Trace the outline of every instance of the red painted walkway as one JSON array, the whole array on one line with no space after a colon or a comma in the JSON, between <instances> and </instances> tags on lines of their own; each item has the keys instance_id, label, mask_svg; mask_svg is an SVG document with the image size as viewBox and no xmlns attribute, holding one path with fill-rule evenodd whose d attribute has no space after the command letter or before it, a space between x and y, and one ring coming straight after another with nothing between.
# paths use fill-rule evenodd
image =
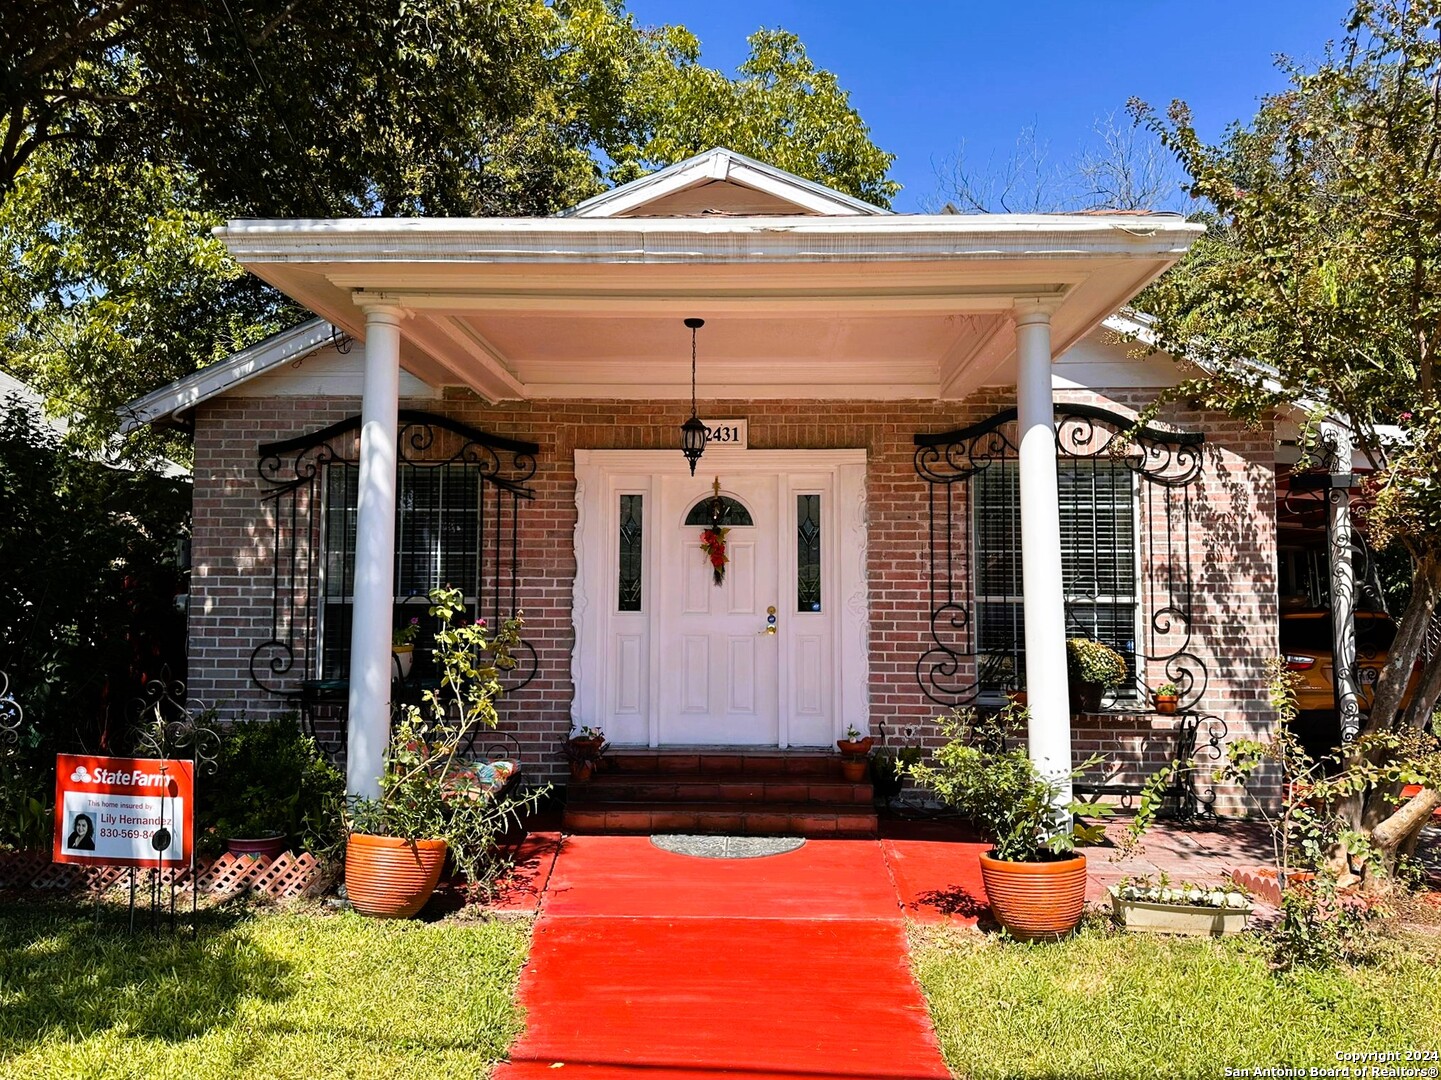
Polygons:
<instances>
[{"instance_id":1,"label":"red painted walkway","mask_svg":"<svg viewBox=\"0 0 1441 1080\"><path fill-rule=\"evenodd\" d=\"M496 1080L572 1077L599 1080L746 1078L750 1080L924 1080L948 1078L920 991L909 974L902 897L913 915L928 903L910 894L964 888L964 883L931 860L929 873L941 889L901 884L888 869L910 841L812 841L793 853L751 860L698 859L661 851L643 837L564 837L544 888L531 956L522 978L520 996L528 1025Z\"/></svg>"}]
</instances>

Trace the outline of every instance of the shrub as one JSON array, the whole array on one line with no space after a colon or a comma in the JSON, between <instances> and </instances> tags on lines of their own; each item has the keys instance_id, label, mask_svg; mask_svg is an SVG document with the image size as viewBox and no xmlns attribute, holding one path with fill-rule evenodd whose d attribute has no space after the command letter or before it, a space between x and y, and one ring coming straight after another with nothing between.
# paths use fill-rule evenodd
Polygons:
<instances>
[{"instance_id":1,"label":"shrub","mask_svg":"<svg viewBox=\"0 0 1441 1080\"><path fill-rule=\"evenodd\" d=\"M197 776L197 834L203 837L212 829L214 839L251 838L284 834L306 850L321 851L335 846L341 830L337 809L344 792L344 778L323 755L312 738L303 734L293 712L268 720L238 721L223 728L216 776Z\"/></svg>"},{"instance_id":2,"label":"shrub","mask_svg":"<svg viewBox=\"0 0 1441 1080\"><path fill-rule=\"evenodd\" d=\"M1061 828L1065 811L1074 814L1083 809L1079 804L1058 808L1059 785L1039 775L1024 746L1007 747L1008 739L1029 715L1024 706L1011 705L995 716L978 720L974 710L955 710L935 721L948 740L935 755L935 766L917 762L906 770L915 780L976 825L993 842L995 859L1026 862L1069 852L1078 840L1099 840L1100 826ZM1083 811L1093 816L1109 813L1106 807L1086 806ZM1087 761L1072 772L1072 778L1098 762L1098 758Z\"/></svg>"}]
</instances>

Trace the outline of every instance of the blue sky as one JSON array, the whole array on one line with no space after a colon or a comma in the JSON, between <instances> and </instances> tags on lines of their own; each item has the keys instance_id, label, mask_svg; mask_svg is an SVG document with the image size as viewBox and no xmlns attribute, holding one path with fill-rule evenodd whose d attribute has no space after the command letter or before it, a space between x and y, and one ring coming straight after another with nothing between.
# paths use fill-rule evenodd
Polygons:
<instances>
[{"instance_id":1,"label":"blue sky","mask_svg":"<svg viewBox=\"0 0 1441 1080\"><path fill-rule=\"evenodd\" d=\"M1204 137L1215 138L1229 121L1251 117L1258 97L1285 85L1272 60L1280 52L1297 59L1319 59L1327 41L1338 38L1350 5L1342 0L1169 0L1005 0L877 4L843 0L732 0L718 4L679 0L629 0L627 7L644 24L681 23L701 38L704 63L730 71L746 56L745 36L762 26L780 26L797 33L818 65L835 72L881 148L898 155L891 176L905 185L894 208L916 212L939 192L934 163L953 154L964 139L966 159L977 164L1008 157L1021 130L1034 125L1054 160L1067 161L1090 140L1097 119L1113 111L1122 120L1125 101L1134 94L1160 106L1177 97L1191 103Z\"/></svg>"}]
</instances>

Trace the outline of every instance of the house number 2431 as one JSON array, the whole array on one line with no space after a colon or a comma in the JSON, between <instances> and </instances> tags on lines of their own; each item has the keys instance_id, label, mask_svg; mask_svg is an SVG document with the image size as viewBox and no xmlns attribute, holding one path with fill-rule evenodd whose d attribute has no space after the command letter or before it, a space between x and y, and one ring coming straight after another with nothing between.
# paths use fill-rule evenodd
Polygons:
<instances>
[{"instance_id":1,"label":"house number 2431","mask_svg":"<svg viewBox=\"0 0 1441 1080\"><path fill-rule=\"evenodd\" d=\"M707 428L709 443L729 447L743 449L747 448L748 438L748 421L743 419L727 419L723 420L703 420Z\"/></svg>"}]
</instances>

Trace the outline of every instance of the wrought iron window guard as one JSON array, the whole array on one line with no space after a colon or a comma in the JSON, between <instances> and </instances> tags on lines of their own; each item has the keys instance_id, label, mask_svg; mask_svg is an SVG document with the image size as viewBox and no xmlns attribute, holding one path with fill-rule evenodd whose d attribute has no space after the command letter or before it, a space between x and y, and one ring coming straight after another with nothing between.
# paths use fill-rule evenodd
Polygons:
<instances>
[{"instance_id":1,"label":"wrought iron window guard","mask_svg":"<svg viewBox=\"0 0 1441 1080\"><path fill-rule=\"evenodd\" d=\"M1128 539L1122 531L1070 538L1073 551L1084 551L1087 543L1130 543L1110 553L1112 566L1134 564L1134 636L1116 643L1128 661L1128 683L1107 696L1103 711L1112 715L1149 715L1154 683L1173 682L1178 688L1175 760L1219 755L1227 725L1200 707L1209 685L1208 669L1196 639L1195 587L1197 579L1194 500L1202 485L1205 464L1203 432L1163 430L1093 405L1062 403L1055 408L1058 470L1078 476L1082 470L1111 462L1132 477L1136 527ZM983 626L974 510L978 500L978 479L988 483L1020 460L1014 428L1018 410L1010 408L963 430L915 435L914 467L927 488L929 608L928 639L916 665L916 678L926 698L946 708L999 706L1007 691L1020 689L1024 665L1023 629L1019 620L1019 584L1002 600L1011 609L1010 627ZM1068 572L1064 605L1068 636L1092 636L1077 613L1095 610L1103 595L1099 581ZM1178 777L1174 792L1179 817L1213 816L1214 791ZM1134 794L1137 786L1112 784L1104 778L1087 786L1102 794ZM1062 530L1085 528L1077 513Z\"/></svg>"},{"instance_id":2,"label":"wrought iron window guard","mask_svg":"<svg viewBox=\"0 0 1441 1080\"><path fill-rule=\"evenodd\" d=\"M361 417L356 415L309 433L258 447L258 471L272 520L272 594L269 636L251 654L249 667L253 683L267 692L307 704L300 677L317 674L320 605L324 602L322 516L327 466L358 466ZM476 618L488 613L497 623L517 611L519 576L519 513L521 504L535 497L528 483L536 472L539 445L494 435L457 420L421 410L400 409L397 445L400 465L424 468L464 465L474 470L479 483L476 579L466 593L475 597ZM534 646L523 638L514 653L518 662L503 683L507 692L519 690L535 677L539 660ZM398 603L426 602L424 597L399 597Z\"/></svg>"}]
</instances>

